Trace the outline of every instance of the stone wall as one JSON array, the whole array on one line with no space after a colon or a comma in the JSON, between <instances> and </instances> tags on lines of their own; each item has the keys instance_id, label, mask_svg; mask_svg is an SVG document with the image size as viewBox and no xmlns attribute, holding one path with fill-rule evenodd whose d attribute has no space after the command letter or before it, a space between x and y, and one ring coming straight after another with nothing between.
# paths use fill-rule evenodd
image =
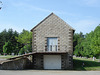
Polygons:
<instances>
[{"instance_id":1,"label":"stone wall","mask_svg":"<svg viewBox=\"0 0 100 75\"><path fill-rule=\"evenodd\" d=\"M63 69L69 69L67 70L73 69L73 61L72 56L71 56L68 54L62 54L61 57L61 64L62 62L61 67Z\"/></svg>"},{"instance_id":2,"label":"stone wall","mask_svg":"<svg viewBox=\"0 0 100 75\"><path fill-rule=\"evenodd\" d=\"M0 64L0 69L3 70L19 70L31 68L30 66L31 64L30 60L27 58L18 58L20 59L9 60L5 61Z\"/></svg>"},{"instance_id":3,"label":"stone wall","mask_svg":"<svg viewBox=\"0 0 100 75\"><path fill-rule=\"evenodd\" d=\"M50 37L57 37L58 39L58 51L61 52L69 52L71 55L73 52L73 43L72 45L73 41L73 30L70 26L57 16L54 14L52 14L50 15L37 26L32 30L33 34L32 43L32 48L34 52L45 52L47 48L46 49L47 45L47 38Z\"/></svg>"},{"instance_id":4,"label":"stone wall","mask_svg":"<svg viewBox=\"0 0 100 75\"><path fill-rule=\"evenodd\" d=\"M72 56L71 56L67 53L65 54L58 54L61 55L61 69L65 70L67 69L70 70L68 69L73 69L73 61ZM48 54L36 54L34 55L33 56L33 61L32 66L33 64L32 68L35 69L44 69L44 62L43 64L44 60L43 56ZM49 55L50 55L50 54L49 53ZM55 54L54 53L54 55L55 55Z\"/></svg>"},{"instance_id":5,"label":"stone wall","mask_svg":"<svg viewBox=\"0 0 100 75\"><path fill-rule=\"evenodd\" d=\"M32 68L35 69L43 69L43 54L34 54L33 57L32 61L33 59L33 64L32 62L33 66Z\"/></svg>"}]
</instances>

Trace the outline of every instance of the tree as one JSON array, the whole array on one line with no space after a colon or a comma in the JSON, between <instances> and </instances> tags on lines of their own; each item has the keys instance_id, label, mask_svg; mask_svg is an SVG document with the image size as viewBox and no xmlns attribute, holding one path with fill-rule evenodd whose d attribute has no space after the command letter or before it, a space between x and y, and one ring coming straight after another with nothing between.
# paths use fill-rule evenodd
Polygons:
<instances>
[{"instance_id":1,"label":"tree","mask_svg":"<svg viewBox=\"0 0 100 75\"><path fill-rule=\"evenodd\" d=\"M3 46L5 43L5 41L6 43L8 39L7 38L8 34L7 36L7 30L5 28L0 34L0 52L2 55L3 51Z\"/></svg>"},{"instance_id":2,"label":"tree","mask_svg":"<svg viewBox=\"0 0 100 75\"><path fill-rule=\"evenodd\" d=\"M31 47L32 43L32 33L26 30L23 30L22 33L19 34L17 31L13 31L13 29L8 29L8 32L5 28L0 34L0 54L6 53L9 54L13 53L18 54L20 50L20 49L24 47L24 51L29 52L33 51L32 50L32 45Z\"/></svg>"},{"instance_id":3,"label":"tree","mask_svg":"<svg viewBox=\"0 0 100 75\"><path fill-rule=\"evenodd\" d=\"M23 30L21 34L20 32L20 34L17 38L16 36L17 42L18 42L24 45L22 49L21 47L21 51L23 54L23 49L25 53L31 52L32 50L31 46L32 44L32 32L26 31L28 30Z\"/></svg>"},{"instance_id":4,"label":"tree","mask_svg":"<svg viewBox=\"0 0 100 75\"><path fill-rule=\"evenodd\" d=\"M82 42L84 40L84 36L82 32L81 31L78 35L78 33L74 34L74 54L78 56L82 56L83 47Z\"/></svg>"},{"instance_id":5,"label":"tree","mask_svg":"<svg viewBox=\"0 0 100 75\"><path fill-rule=\"evenodd\" d=\"M13 48L11 42L9 41L4 43L6 44L3 46L3 52L9 54L11 54L13 49L11 48Z\"/></svg>"},{"instance_id":6,"label":"tree","mask_svg":"<svg viewBox=\"0 0 100 75\"><path fill-rule=\"evenodd\" d=\"M91 33L86 34L86 37L84 42L83 43L84 47L83 45L84 49L84 52L85 56L93 57L94 56L98 57L100 53L100 25L99 25L94 29L96 30L89 32Z\"/></svg>"},{"instance_id":7,"label":"tree","mask_svg":"<svg viewBox=\"0 0 100 75\"><path fill-rule=\"evenodd\" d=\"M93 51L95 55L96 56L100 54L100 24L95 28L94 33L94 34L91 41L91 48Z\"/></svg>"},{"instance_id":8,"label":"tree","mask_svg":"<svg viewBox=\"0 0 100 75\"><path fill-rule=\"evenodd\" d=\"M94 57L99 57L100 53L100 24L94 29L96 30L92 31L91 32L86 34L84 38L82 33L78 34L78 33L74 35L74 54L78 56L82 56L91 57L96 56Z\"/></svg>"},{"instance_id":9,"label":"tree","mask_svg":"<svg viewBox=\"0 0 100 75\"><path fill-rule=\"evenodd\" d=\"M94 56L93 49L91 47L91 42L94 32L92 30L88 35L88 32L85 36L85 40L82 42L84 50L83 48L83 56L92 57Z\"/></svg>"},{"instance_id":10,"label":"tree","mask_svg":"<svg viewBox=\"0 0 100 75\"><path fill-rule=\"evenodd\" d=\"M5 42L5 45L3 47L3 53L7 53L7 50L8 42Z\"/></svg>"},{"instance_id":11,"label":"tree","mask_svg":"<svg viewBox=\"0 0 100 75\"><path fill-rule=\"evenodd\" d=\"M9 29L8 32L5 28L0 34L0 53L3 54L3 44L4 46L6 41L7 43L9 41L11 44L11 48L12 46L11 51L14 52L16 54L19 52L18 49L19 51L22 46L20 43L19 44L15 38L16 37L18 37L19 33L17 31L13 31L13 29Z\"/></svg>"},{"instance_id":12,"label":"tree","mask_svg":"<svg viewBox=\"0 0 100 75\"><path fill-rule=\"evenodd\" d=\"M32 33L26 30L23 30L21 34L17 37L16 36L17 42L19 42L25 45L30 44L32 39Z\"/></svg>"}]
</instances>

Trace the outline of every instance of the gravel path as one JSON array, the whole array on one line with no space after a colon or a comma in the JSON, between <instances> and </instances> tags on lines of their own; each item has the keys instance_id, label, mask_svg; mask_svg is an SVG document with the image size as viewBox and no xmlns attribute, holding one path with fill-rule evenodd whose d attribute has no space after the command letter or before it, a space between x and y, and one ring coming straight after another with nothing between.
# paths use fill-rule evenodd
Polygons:
<instances>
[{"instance_id":1,"label":"gravel path","mask_svg":"<svg viewBox=\"0 0 100 75\"><path fill-rule=\"evenodd\" d=\"M0 75L100 75L100 71L69 71L65 70L67 71L63 70L65 71L61 70L0 70Z\"/></svg>"}]
</instances>

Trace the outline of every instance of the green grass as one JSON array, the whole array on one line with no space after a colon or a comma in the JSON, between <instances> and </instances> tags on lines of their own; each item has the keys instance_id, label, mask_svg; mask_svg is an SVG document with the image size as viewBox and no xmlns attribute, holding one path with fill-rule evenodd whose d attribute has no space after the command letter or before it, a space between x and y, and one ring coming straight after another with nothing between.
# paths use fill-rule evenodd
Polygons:
<instances>
[{"instance_id":1,"label":"green grass","mask_svg":"<svg viewBox=\"0 0 100 75\"><path fill-rule=\"evenodd\" d=\"M74 70L91 70L100 71L100 62L97 61L99 60L92 61L92 59L79 58L74 58L73 60L74 66ZM82 66L82 64L83 63L86 65Z\"/></svg>"},{"instance_id":2,"label":"green grass","mask_svg":"<svg viewBox=\"0 0 100 75\"><path fill-rule=\"evenodd\" d=\"M16 56L9 55L3 56L5 55L0 55L0 59L6 59L11 58L17 56L15 55Z\"/></svg>"}]
</instances>

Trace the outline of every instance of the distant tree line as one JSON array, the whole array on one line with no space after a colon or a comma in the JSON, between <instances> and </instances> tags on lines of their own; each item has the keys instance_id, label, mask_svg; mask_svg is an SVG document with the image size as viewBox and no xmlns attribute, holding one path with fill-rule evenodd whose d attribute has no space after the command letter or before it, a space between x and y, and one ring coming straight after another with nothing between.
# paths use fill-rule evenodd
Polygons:
<instances>
[{"instance_id":1,"label":"distant tree line","mask_svg":"<svg viewBox=\"0 0 100 75\"><path fill-rule=\"evenodd\" d=\"M24 30L20 33L16 32L18 31L13 31L13 29L9 29L8 32L6 29L4 30L0 33L0 54L12 54L10 53L19 54L17 53L21 54L28 53L32 51L32 46L31 48L32 42L32 33L26 30Z\"/></svg>"},{"instance_id":2,"label":"distant tree line","mask_svg":"<svg viewBox=\"0 0 100 75\"><path fill-rule=\"evenodd\" d=\"M100 24L93 30L95 31L90 31L92 32L85 34L87 35L83 35L83 33L82 32L78 33L75 33L74 36L74 55L79 56L92 57L94 56L98 58L100 55Z\"/></svg>"}]
</instances>

